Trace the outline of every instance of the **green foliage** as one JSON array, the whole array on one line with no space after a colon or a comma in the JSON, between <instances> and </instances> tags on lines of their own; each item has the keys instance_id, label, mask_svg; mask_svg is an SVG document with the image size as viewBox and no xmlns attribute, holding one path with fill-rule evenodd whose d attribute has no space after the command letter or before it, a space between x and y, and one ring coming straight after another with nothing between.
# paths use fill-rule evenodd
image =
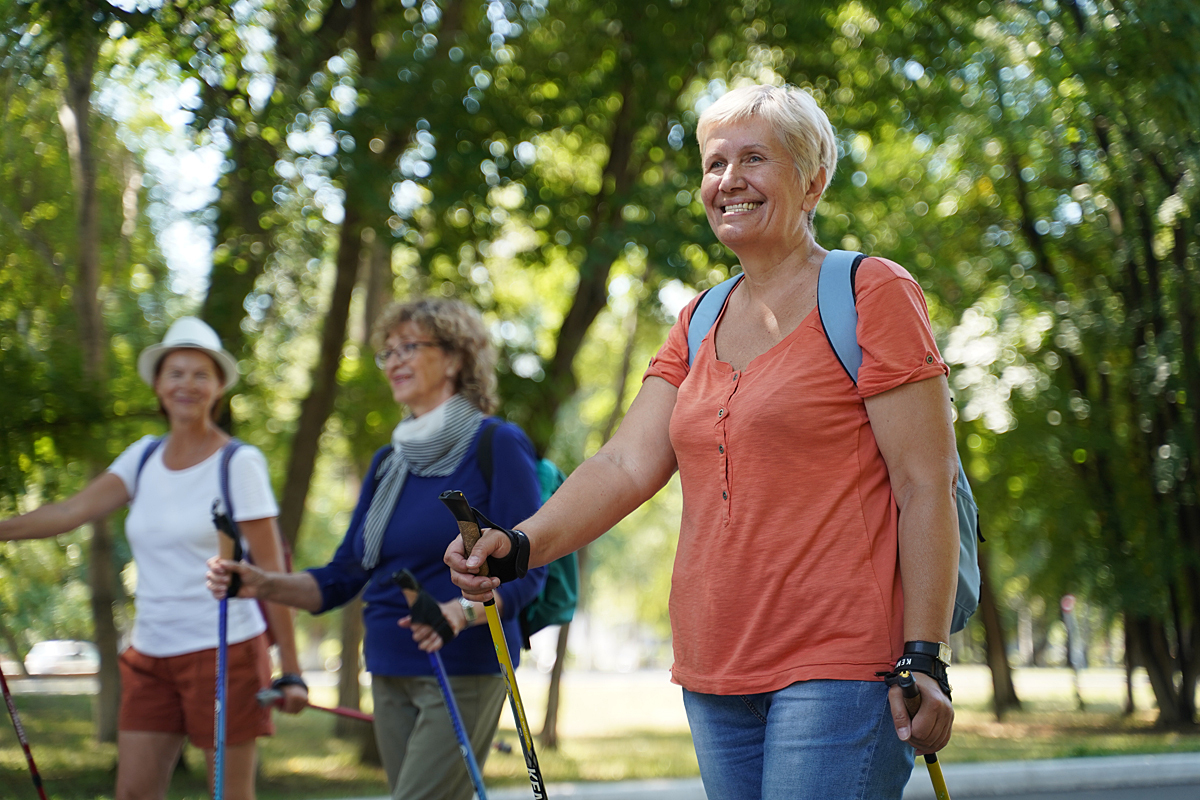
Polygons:
<instances>
[{"instance_id":1,"label":"green foliage","mask_svg":"<svg viewBox=\"0 0 1200 800\"><path fill-rule=\"evenodd\" d=\"M1054 608L1068 590L1115 615L1153 620L1178 653L1199 621L1195 464L1200 448L1193 408L1200 394L1195 282L1200 13L1190 3L958 2L605 2L473 3L176 2L129 13L97 0L76 0L70 4L10 3L0 54L0 253L0 515L78 489L86 458L110 458L143 432L160 429L152 396L133 372L137 353L198 298L177 296L157 241L169 219L188 219L213 233L212 280L200 307L245 368L231 407L238 434L266 452L278 487L309 391L338 260L381 251L386 295L455 294L478 303L500 349L502 413L526 428L538 448L568 467L591 455L637 390L642 369L674 320L659 294L666 286L698 291L728 276L736 262L713 238L698 200L697 113L729 86L757 80L804 86L828 111L838 133L841 164L816 218L820 242L888 256L909 268L924 288L953 373L962 452L981 504L1005 602ZM103 311L110 336L104 392L86 389L73 293L76 233L70 157L59 116L66 60L90 42L97 42L98 89L140 97L167 86L183 98L188 146L224 159L212 201L198 210L166 210L173 186L156 185L147 161L181 132L147 109L97 119ZM297 562L318 563L340 537L357 479L400 415L371 360L361 320L376 299L359 290L338 373L335 415L326 425ZM596 545L596 591L634 599L638 621L662 631L677 498L668 491ZM71 581L78 567L54 547L5 549L12 604L34 607L35 577ZM64 610L31 617L24 629L39 637L74 624ZM149 172L139 193L131 174Z\"/></svg>"}]
</instances>

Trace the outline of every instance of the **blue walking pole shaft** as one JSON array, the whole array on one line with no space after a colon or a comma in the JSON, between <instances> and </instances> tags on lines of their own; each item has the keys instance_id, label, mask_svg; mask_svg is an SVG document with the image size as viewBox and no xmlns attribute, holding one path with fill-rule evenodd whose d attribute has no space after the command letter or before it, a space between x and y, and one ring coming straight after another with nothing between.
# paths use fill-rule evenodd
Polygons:
<instances>
[{"instance_id":1,"label":"blue walking pole shaft","mask_svg":"<svg viewBox=\"0 0 1200 800\"><path fill-rule=\"evenodd\" d=\"M487 796L482 774L453 693L445 667L439 652L428 652L430 664L439 685L466 768L479 800L486 800ZM434 598L422 589L414 575L406 569L393 574L392 579L401 589L408 603L413 621L431 626L445 642L453 638L455 634Z\"/></svg>"},{"instance_id":2,"label":"blue walking pole shaft","mask_svg":"<svg viewBox=\"0 0 1200 800\"><path fill-rule=\"evenodd\" d=\"M214 755L213 762L213 800L222 800L224 785L224 767L226 724L226 696L228 681L227 668L228 599L222 599L219 603L219 636L217 652L217 671L215 699Z\"/></svg>"},{"instance_id":3,"label":"blue walking pole shaft","mask_svg":"<svg viewBox=\"0 0 1200 800\"><path fill-rule=\"evenodd\" d=\"M459 748L479 800L488 800L481 770L476 759L459 710L451 688L444 664L438 652L429 653L429 660L436 676L459 744Z\"/></svg>"},{"instance_id":4,"label":"blue walking pole shaft","mask_svg":"<svg viewBox=\"0 0 1200 800\"><path fill-rule=\"evenodd\" d=\"M216 671L213 773L213 800L223 800L225 755L227 690L228 685L227 662L228 640L228 598L235 596L240 585L240 576L235 573L232 578L226 596L219 601L218 618L218 638ZM232 541L231 556L233 560L240 561L243 555L240 537L236 524L221 506L221 500L215 500L212 509L213 521L219 533L220 546L223 551L226 545L222 537L227 537Z\"/></svg>"}]
</instances>

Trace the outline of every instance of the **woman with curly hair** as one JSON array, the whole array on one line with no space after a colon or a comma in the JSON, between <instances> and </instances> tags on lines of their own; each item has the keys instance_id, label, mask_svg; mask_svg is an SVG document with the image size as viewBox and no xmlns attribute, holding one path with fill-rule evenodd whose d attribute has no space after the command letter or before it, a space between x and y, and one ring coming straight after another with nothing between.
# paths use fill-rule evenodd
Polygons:
<instances>
[{"instance_id":1,"label":"woman with curly hair","mask_svg":"<svg viewBox=\"0 0 1200 800\"><path fill-rule=\"evenodd\" d=\"M458 532L457 522L438 499L443 490L462 490L488 517L511 525L535 512L540 501L534 449L520 428L487 415L496 408L494 354L478 311L454 299L424 298L388 307L375 325L376 363L384 372L396 402L410 412L394 430L391 443L375 455L344 540L327 566L293 574L265 572L245 563L212 561L208 583L218 597L223 596L232 571L243 575L239 596L253 596L319 613L343 605L363 591L366 665L372 676L376 737L394 800L471 798L472 788L462 764L451 723L426 653L443 647L442 638L428 626L411 623L406 598L390 579L397 570L408 569L438 602L456 636L444 646L443 657L478 763L486 760L506 691L480 604L462 599L441 556ZM496 602L513 655L520 650L518 612L540 591L545 571L538 569L498 591ZM489 482L476 457L481 433L494 425Z\"/></svg>"}]
</instances>

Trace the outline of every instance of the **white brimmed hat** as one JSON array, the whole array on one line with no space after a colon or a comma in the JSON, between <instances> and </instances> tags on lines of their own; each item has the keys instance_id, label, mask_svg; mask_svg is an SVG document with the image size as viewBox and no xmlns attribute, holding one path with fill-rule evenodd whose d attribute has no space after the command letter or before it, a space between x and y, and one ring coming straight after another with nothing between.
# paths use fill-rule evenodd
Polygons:
<instances>
[{"instance_id":1,"label":"white brimmed hat","mask_svg":"<svg viewBox=\"0 0 1200 800\"><path fill-rule=\"evenodd\" d=\"M200 319L188 316L179 318L169 328L162 342L145 348L139 356L137 364L139 376L148 384L153 386L159 362L170 352L180 349L195 349L206 353L216 362L223 374L225 392L229 390L238 381L238 368L236 359L223 348L219 336L211 327Z\"/></svg>"}]
</instances>

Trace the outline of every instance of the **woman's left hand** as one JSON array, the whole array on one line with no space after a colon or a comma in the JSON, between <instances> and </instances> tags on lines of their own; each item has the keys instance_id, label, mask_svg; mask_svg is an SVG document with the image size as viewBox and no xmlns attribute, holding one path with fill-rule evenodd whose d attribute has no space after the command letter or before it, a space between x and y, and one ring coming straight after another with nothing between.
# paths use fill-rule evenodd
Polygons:
<instances>
[{"instance_id":1,"label":"woman's left hand","mask_svg":"<svg viewBox=\"0 0 1200 800\"><path fill-rule=\"evenodd\" d=\"M920 691L920 706L916 714L910 717L900 687L894 685L889 691L888 699L898 737L915 748L918 755L938 752L950 741L954 714L952 703L935 680L929 675L913 672L913 676Z\"/></svg>"},{"instance_id":2,"label":"woman's left hand","mask_svg":"<svg viewBox=\"0 0 1200 800\"><path fill-rule=\"evenodd\" d=\"M306 687L296 684L289 684L281 688L282 696L278 708L285 713L292 714L299 714L308 704L308 692Z\"/></svg>"},{"instance_id":3,"label":"woman's left hand","mask_svg":"<svg viewBox=\"0 0 1200 800\"><path fill-rule=\"evenodd\" d=\"M422 651L430 653L440 650L445 643L440 635L429 625L413 622L411 616L407 616L399 620L399 627L411 629L414 640ZM466 615L457 599L438 604L441 611L456 636L467 627Z\"/></svg>"}]
</instances>

